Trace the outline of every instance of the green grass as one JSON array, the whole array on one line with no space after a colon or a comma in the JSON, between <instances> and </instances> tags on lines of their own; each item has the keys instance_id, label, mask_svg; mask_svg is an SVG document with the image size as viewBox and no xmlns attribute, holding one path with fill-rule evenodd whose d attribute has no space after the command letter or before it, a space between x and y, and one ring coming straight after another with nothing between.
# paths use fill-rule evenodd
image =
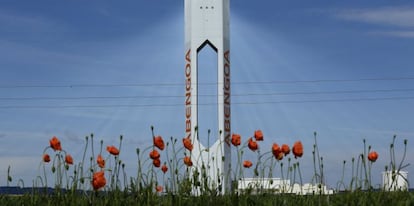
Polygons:
<instances>
[{"instance_id":1,"label":"green grass","mask_svg":"<svg viewBox=\"0 0 414 206\"><path fill-rule=\"evenodd\" d=\"M288 206L307 205L346 205L350 206L373 205L388 205L392 206L407 205L414 205L414 193L410 192L368 192L357 191L330 195L308 195L304 196L298 195L275 195L271 194L249 195L238 195L234 194L219 196L188 196L168 194L164 195L156 195L152 193L146 194L138 194L122 192L96 193L88 195L70 194L70 193L58 195L43 195L39 194L35 195L9 196L0 196L0 205L4 206L27 205L110 205L114 206L121 205L186 205L213 205L217 206L222 205L238 205L242 206L257 205L284 205Z\"/></svg>"}]
</instances>

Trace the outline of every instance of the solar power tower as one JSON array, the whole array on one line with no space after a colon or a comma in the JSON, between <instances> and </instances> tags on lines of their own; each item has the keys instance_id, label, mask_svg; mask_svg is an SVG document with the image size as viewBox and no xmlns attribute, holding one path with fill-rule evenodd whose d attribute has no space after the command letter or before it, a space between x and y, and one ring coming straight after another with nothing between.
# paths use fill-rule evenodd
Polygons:
<instances>
[{"instance_id":1,"label":"solar power tower","mask_svg":"<svg viewBox=\"0 0 414 206\"><path fill-rule=\"evenodd\" d=\"M229 191L231 187L231 152L230 148L231 128L230 93L230 70L229 15L229 0L185 0L185 58L186 96L185 102L186 130L186 138L191 138L194 148L191 153L187 152L191 157L193 165L190 169L191 174L199 174L200 178L207 177L208 179L207 183L201 181L201 184L206 184L210 188L216 188L219 192L223 194ZM210 71L217 73L217 113L218 131L212 131L213 144L210 147L202 145L199 138L197 127L199 120L204 117L199 115L199 106L198 102L199 96L198 81L201 77L198 74L198 53L208 45L217 53L217 71ZM194 193L199 192L199 188L193 188Z\"/></svg>"}]
</instances>

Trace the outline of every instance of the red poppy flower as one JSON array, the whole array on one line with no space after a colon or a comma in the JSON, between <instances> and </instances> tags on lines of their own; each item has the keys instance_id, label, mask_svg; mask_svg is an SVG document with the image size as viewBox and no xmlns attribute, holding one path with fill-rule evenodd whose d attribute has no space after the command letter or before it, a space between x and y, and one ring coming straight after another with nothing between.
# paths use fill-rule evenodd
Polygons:
<instances>
[{"instance_id":1,"label":"red poppy flower","mask_svg":"<svg viewBox=\"0 0 414 206\"><path fill-rule=\"evenodd\" d=\"M368 156L368 160L372 162L374 162L378 159L378 155L379 156L377 152L373 151L369 153Z\"/></svg>"},{"instance_id":2,"label":"red poppy flower","mask_svg":"<svg viewBox=\"0 0 414 206\"><path fill-rule=\"evenodd\" d=\"M235 146L237 147L238 146L241 144L241 136L238 134L232 134L231 143Z\"/></svg>"},{"instance_id":3,"label":"red poppy flower","mask_svg":"<svg viewBox=\"0 0 414 206\"><path fill-rule=\"evenodd\" d=\"M247 160L246 159L243 163L243 167L248 168L249 168L253 165L251 161Z\"/></svg>"},{"instance_id":4,"label":"red poppy flower","mask_svg":"<svg viewBox=\"0 0 414 206\"><path fill-rule=\"evenodd\" d=\"M248 144L248 148L253 151L256 151L258 149L258 145L256 141L255 141L251 138L249 138Z\"/></svg>"},{"instance_id":5,"label":"red poppy flower","mask_svg":"<svg viewBox=\"0 0 414 206\"><path fill-rule=\"evenodd\" d=\"M61 151L62 149L60 140L55 136L51 139L50 140L50 147L55 151Z\"/></svg>"},{"instance_id":6,"label":"red poppy flower","mask_svg":"<svg viewBox=\"0 0 414 206\"><path fill-rule=\"evenodd\" d=\"M158 168L159 166L160 168L161 162L159 158L158 157L157 159L153 159L153 165Z\"/></svg>"},{"instance_id":7,"label":"red poppy flower","mask_svg":"<svg viewBox=\"0 0 414 206\"><path fill-rule=\"evenodd\" d=\"M164 142L161 136L157 136L153 138L153 140L154 146L155 146L161 150L161 151L164 150L165 146Z\"/></svg>"},{"instance_id":8,"label":"red poppy flower","mask_svg":"<svg viewBox=\"0 0 414 206\"><path fill-rule=\"evenodd\" d=\"M301 142L302 141L299 141L295 142L292 148L292 151L295 157L295 158L300 157L302 157L303 153L303 146Z\"/></svg>"},{"instance_id":9,"label":"red poppy flower","mask_svg":"<svg viewBox=\"0 0 414 206\"><path fill-rule=\"evenodd\" d=\"M191 152L193 149L193 144L191 143L191 139L189 138L183 138L183 144L185 148Z\"/></svg>"},{"instance_id":10,"label":"red poppy flower","mask_svg":"<svg viewBox=\"0 0 414 206\"><path fill-rule=\"evenodd\" d=\"M107 150L110 154L115 155L119 155L119 150L114 146L107 146Z\"/></svg>"},{"instance_id":11,"label":"red poppy flower","mask_svg":"<svg viewBox=\"0 0 414 206\"><path fill-rule=\"evenodd\" d=\"M71 155L67 154L65 157L65 162L68 164L72 165L73 163L73 159Z\"/></svg>"},{"instance_id":12,"label":"red poppy flower","mask_svg":"<svg viewBox=\"0 0 414 206\"><path fill-rule=\"evenodd\" d=\"M95 191L96 190L97 190L105 186L106 184L106 180L104 175L104 171L98 171L100 172L95 172L93 175L92 185Z\"/></svg>"},{"instance_id":13,"label":"red poppy flower","mask_svg":"<svg viewBox=\"0 0 414 206\"><path fill-rule=\"evenodd\" d=\"M287 144L283 144L281 148L281 150L284 154L285 156L289 154L290 153L290 149L288 145Z\"/></svg>"},{"instance_id":14,"label":"red poppy flower","mask_svg":"<svg viewBox=\"0 0 414 206\"><path fill-rule=\"evenodd\" d=\"M159 193L163 191L163 187L160 185L159 184L156 188L156 192L160 192Z\"/></svg>"},{"instance_id":15,"label":"red poppy flower","mask_svg":"<svg viewBox=\"0 0 414 206\"><path fill-rule=\"evenodd\" d=\"M191 167L193 164L190 157L189 156L185 156L187 157L184 157L184 164L188 166L189 167Z\"/></svg>"},{"instance_id":16,"label":"red poppy flower","mask_svg":"<svg viewBox=\"0 0 414 206\"><path fill-rule=\"evenodd\" d=\"M274 156L277 160L282 160L283 158L284 153L282 151L281 147L279 147L279 145L275 143L272 146L272 152Z\"/></svg>"},{"instance_id":17,"label":"red poppy flower","mask_svg":"<svg viewBox=\"0 0 414 206\"><path fill-rule=\"evenodd\" d=\"M97 158L97 163L100 168L104 168L105 166L105 161L101 155L99 154Z\"/></svg>"},{"instance_id":18,"label":"red poppy flower","mask_svg":"<svg viewBox=\"0 0 414 206\"><path fill-rule=\"evenodd\" d=\"M156 150L152 150L149 154L150 158L153 159L159 159L160 157L160 155L158 151Z\"/></svg>"},{"instance_id":19,"label":"red poppy flower","mask_svg":"<svg viewBox=\"0 0 414 206\"><path fill-rule=\"evenodd\" d=\"M162 167L161 168L162 172L165 174L168 170L168 168L166 164L164 163Z\"/></svg>"},{"instance_id":20,"label":"red poppy flower","mask_svg":"<svg viewBox=\"0 0 414 206\"><path fill-rule=\"evenodd\" d=\"M257 130L254 132L254 136L257 142L258 141L263 141L264 137L263 138L263 134L261 130Z\"/></svg>"},{"instance_id":21,"label":"red poppy flower","mask_svg":"<svg viewBox=\"0 0 414 206\"><path fill-rule=\"evenodd\" d=\"M51 160L49 155L48 154L44 154L43 157L43 161L47 163L51 161L49 160Z\"/></svg>"}]
</instances>

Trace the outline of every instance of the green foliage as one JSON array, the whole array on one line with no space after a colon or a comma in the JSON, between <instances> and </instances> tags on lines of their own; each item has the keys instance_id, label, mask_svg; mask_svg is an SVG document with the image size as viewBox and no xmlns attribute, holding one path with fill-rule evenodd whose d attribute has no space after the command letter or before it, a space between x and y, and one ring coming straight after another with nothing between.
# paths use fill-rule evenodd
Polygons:
<instances>
[{"instance_id":1,"label":"green foliage","mask_svg":"<svg viewBox=\"0 0 414 206\"><path fill-rule=\"evenodd\" d=\"M100 148L99 153L95 153L94 148L93 134L86 138L83 156L81 161L73 166L65 161L66 150L52 150L51 146L46 147L43 153L53 152L53 162L42 161L43 176L38 176L32 185L37 188L49 188L47 181L49 175L54 176L55 182L54 192L50 194L39 190L34 190L30 193L23 195L0 195L0 205L109 205L113 206L122 205L237 205L245 206L256 205L284 205L288 206L305 205L414 205L414 193L406 191L388 191L384 188L373 188L371 184L371 166L376 161L368 158L372 146L367 146L364 138L363 143L363 151L357 158L353 157L351 161L351 168L352 178L349 184L344 182L346 160L343 161L342 177L337 184L337 191L346 191L329 195L324 195L321 185L325 184L323 155L320 154L315 131L314 135L313 156L314 174L312 180L312 184L321 186L314 195L296 195L286 190L285 185L279 192L263 188L248 188L242 192L237 190L237 181L233 181L233 190L221 195L222 183L210 184L210 177L206 169L210 165L204 165L200 168L193 169L184 163L180 154L188 155L192 150L188 151L177 143L177 139L172 138L167 143L163 154L166 158L164 165L169 167L164 171L156 166L148 156L149 151L155 150L153 145L143 149L137 148L136 152L138 161L136 177L130 177L129 181L124 169L125 165L119 155L119 151L115 154L107 149L106 165L100 166L97 161L98 154L103 156L103 141L100 141ZM288 157L283 161L276 158L274 150L261 153L260 148L251 152L257 153L257 160L253 169L255 177L260 178L271 177L274 170L279 166L282 179L288 179L295 183L299 181L302 186L302 176L299 161ZM390 146L390 164L386 166L386 171L391 171L396 175L410 164L405 164L407 146L407 140L404 140L404 147L402 160L397 162L395 152L395 135ZM233 172L234 180L242 179L244 175L242 160L244 149L248 147L248 142L237 148L237 163ZM105 171L107 179L102 187L96 188L91 186L95 181L94 173L98 171ZM12 182L10 165L7 171L7 185ZM121 150L123 136L120 136L118 148ZM150 127L154 138L154 128ZM69 169L73 170L73 174L68 173ZM113 159L113 164L107 163ZM24 187L23 180L19 182Z\"/></svg>"},{"instance_id":2,"label":"green foliage","mask_svg":"<svg viewBox=\"0 0 414 206\"><path fill-rule=\"evenodd\" d=\"M242 195L232 194L220 196L210 196L206 195L198 196L190 196L169 194L161 195L156 195L153 193L139 194L134 194L118 191L107 193L95 193L90 196L74 193L69 193L61 195L43 195L39 194L35 195L9 196L4 195L0 196L0 205L4 206L27 205L72 205L76 206L91 205L109 205L113 206L130 205L181 205L185 206L200 205L228 205L253 206L281 205L285 206L308 205L346 205L350 206L369 205L414 205L414 193L410 192L387 192L377 191L363 192L361 191L342 193L331 195L308 195L304 196L298 195L272 195L268 194L252 195Z\"/></svg>"}]
</instances>

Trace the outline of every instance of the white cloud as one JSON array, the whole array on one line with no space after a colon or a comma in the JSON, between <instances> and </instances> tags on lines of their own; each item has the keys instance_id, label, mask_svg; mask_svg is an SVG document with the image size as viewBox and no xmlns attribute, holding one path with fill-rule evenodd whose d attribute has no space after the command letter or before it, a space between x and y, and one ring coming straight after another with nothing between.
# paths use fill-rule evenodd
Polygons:
<instances>
[{"instance_id":1,"label":"white cloud","mask_svg":"<svg viewBox=\"0 0 414 206\"><path fill-rule=\"evenodd\" d=\"M406 38L414 38L414 30L412 31L388 31L376 32L372 32L372 34L382 35L385 36L399 37Z\"/></svg>"},{"instance_id":2,"label":"white cloud","mask_svg":"<svg viewBox=\"0 0 414 206\"><path fill-rule=\"evenodd\" d=\"M379 26L380 30L376 29L367 33L371 35L375 35L395 37L402 38L414 38L414 7L404 6L397 7L383 7L379 8L359 9L351 9L335 11L335 17L343 20L364 23Z\"/></svg>"},{"instance_id":3,"label":"white cloud","mask_svg":"<svg viewBox=\"0 0 414 206\"><path fill-rule=\"evenodd\" d=\"M403 27L405 28L410 27L414 27L414 7L382 7L384 8L362 9L356 9L344 10L340 11L335 15L339 18L347 20L362 22L373 24L385 25Z\"/></svg>"},{"instance_id":4,"label":"white cloud","mask_svg":"<svg viewBox=\"0 0 414 206\"><path fill-rule=\"evenodd\" d=\"M334 127L336 128L331 128L337 130L340 132L354 133L359 134L364 134L359 136L363 136L366 134L371 134L376 136L380 135L381 136L389 139L390 140L394 135L398 135L396 136L401 137L414 136L414 132L412 131L406 131L390 130L370 129L359 129L347 127L343 127L339 128L340 127Z\"/></svg>"}]
</instances>

